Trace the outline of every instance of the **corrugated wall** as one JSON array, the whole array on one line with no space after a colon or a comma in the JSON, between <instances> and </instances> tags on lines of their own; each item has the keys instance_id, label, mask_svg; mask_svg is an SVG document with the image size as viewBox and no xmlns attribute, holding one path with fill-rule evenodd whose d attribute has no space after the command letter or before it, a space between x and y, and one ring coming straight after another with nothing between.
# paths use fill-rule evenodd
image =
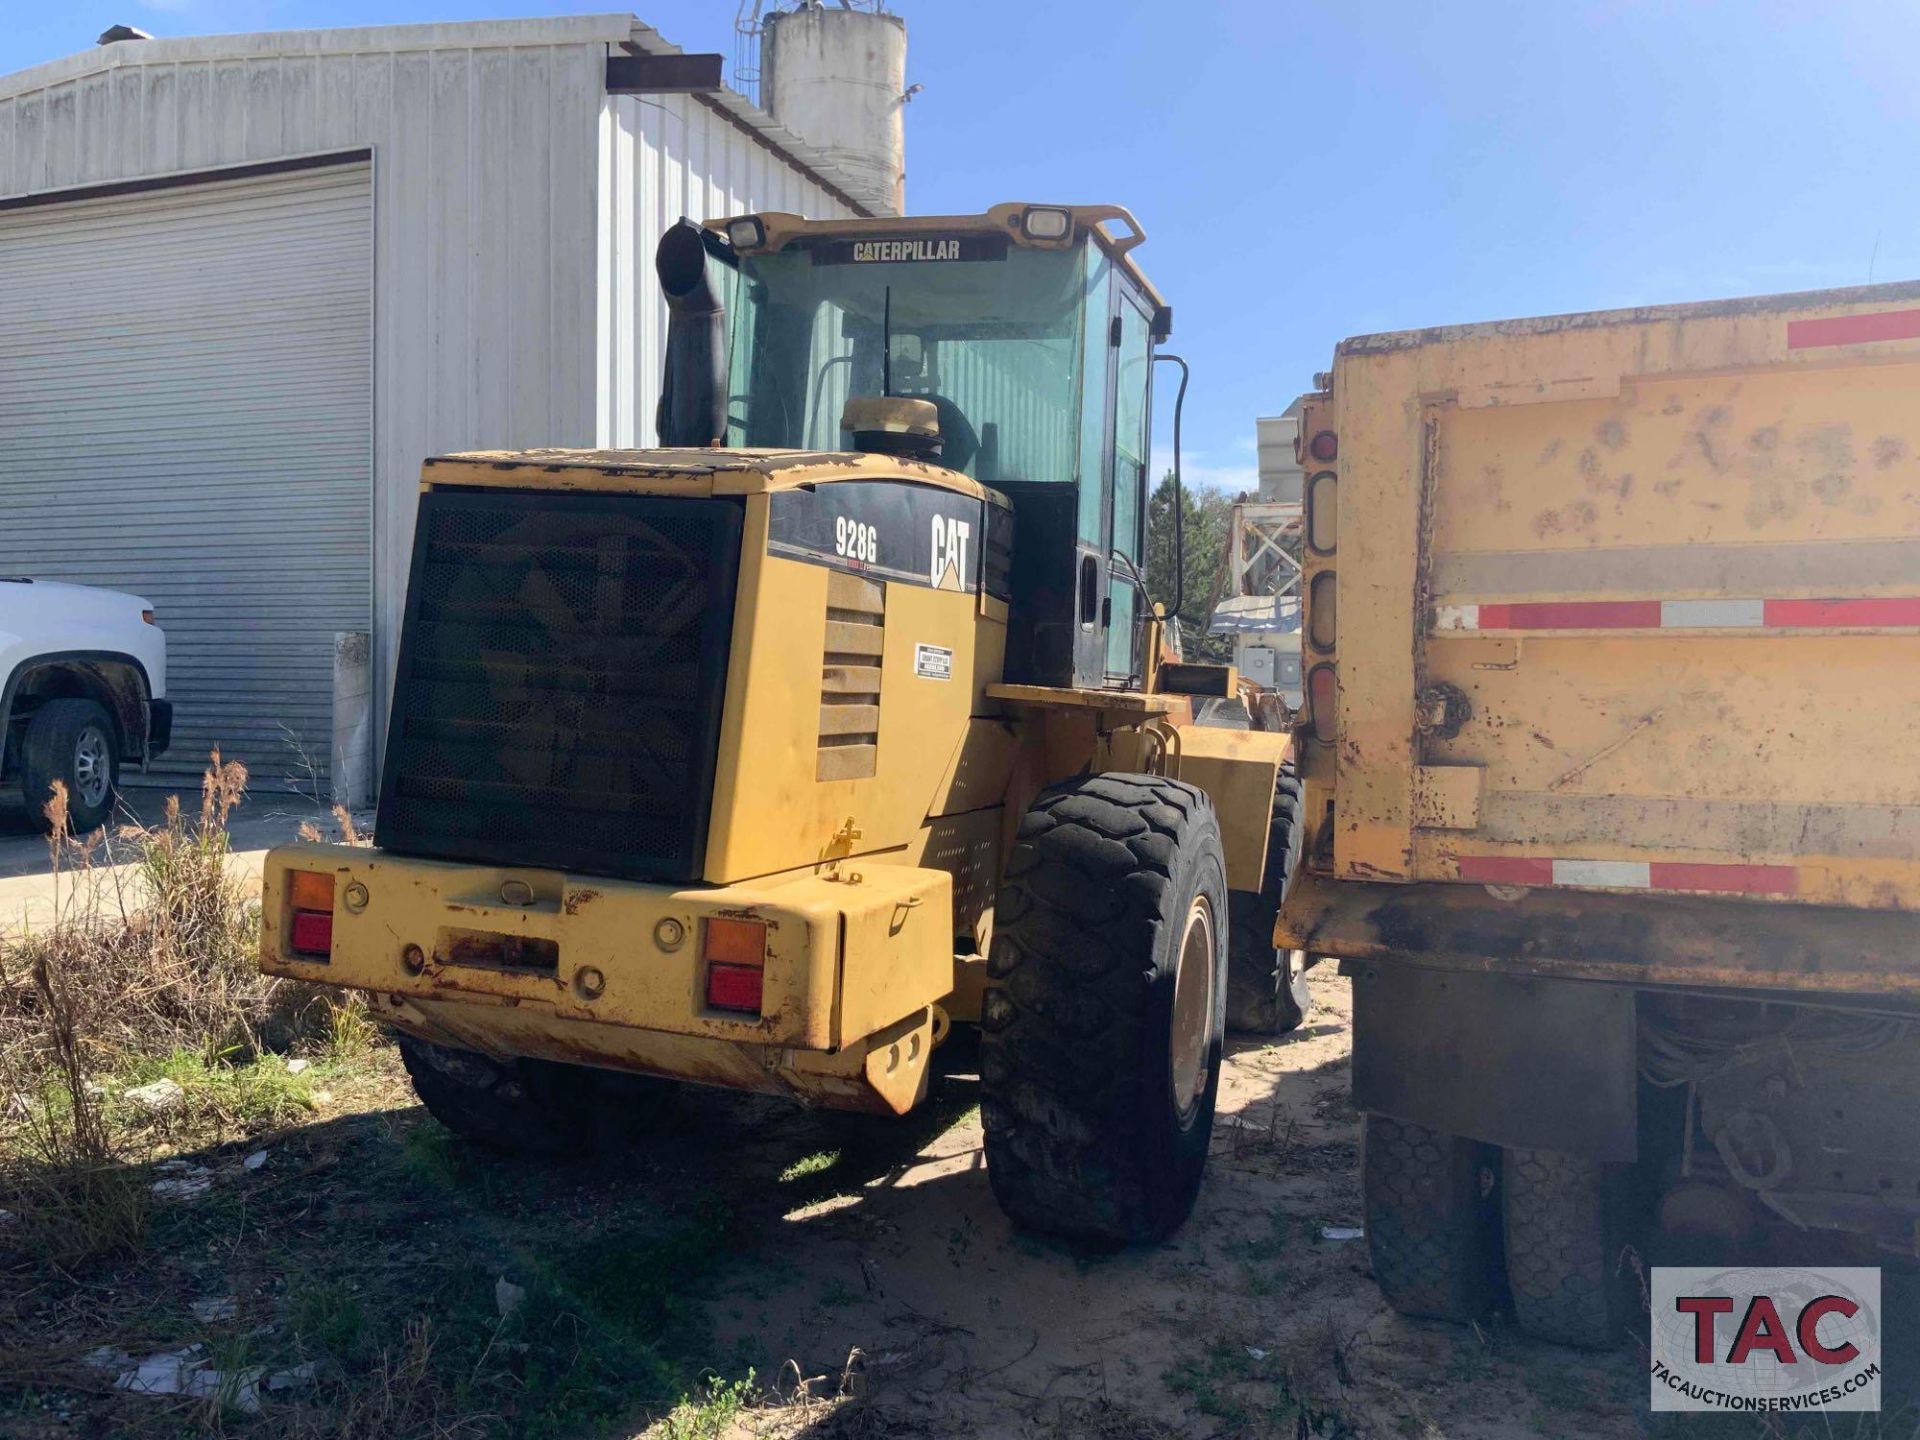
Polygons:
<instances>
[{"instance_id":1,"label":"corrugated wall","mask_svg":"<svg viewBox=\"0 0 1920 1440\"><path fill-rule=\"evenodd\" d=\"M372 465L375 628L383 680L394 664L421 460L430 453L483 446L590 444L594 437L594 355L598 158L606 44L588 43L379 50L132 64L0 98L0 197L367 147L374 153L376 275ZM224 42L150 42L153 56ZM250 42L313 40L298 35L247 37Z\"/></svg>"},{"instance_id":2,"label":"corrugated wall","mask_svg":"<svg viewBox=\"0 0 1920 1440\"><path fill-rule=\"evenodd\" d=\"M596 325L599 377L596 431L600 443L617 447L655 444L654 414L667 315L652 274L653 252L660 235L683 215L698 221L757 211L786 211L813 218L851 216L852 210L716 111L687 96L609 96L600 115L600 301Z\"/></svg>"}]
</instances>

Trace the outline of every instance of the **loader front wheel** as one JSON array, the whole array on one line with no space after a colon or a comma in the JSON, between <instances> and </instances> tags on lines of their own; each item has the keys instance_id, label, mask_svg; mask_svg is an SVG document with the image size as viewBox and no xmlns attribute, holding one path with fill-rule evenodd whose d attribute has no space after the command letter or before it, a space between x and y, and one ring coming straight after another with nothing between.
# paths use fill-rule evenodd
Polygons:
<instances>
[{"instance_id":1,"label":"loader front wheel","mask_svg":"<svg viewBox=\"0 0 1920 1440\"><path fill-rule=\"evenodd\" d=\"M1290 763L1281 769L1276 786L1263 883L1260 892L1234 891L1230 897L1231 912L1227 1028L1236 1033L1281 1036L1303 1024L1311 1006L1306 952L1276 949L1272 941L1278 914L1303 854L1304 828L1300 822L1301 785Z\"/></svg>"},{"instance_id":2,"label":"loader front wheel","mask_svg":"<svg viewBox=\"0 0 1920 1440\"><path fill-rule=\"evenodd\" d=\"M1193 786L1160 777L1110 774L1079 778L1042 792L1022 821L998 894L981 1028L982 1115L989 1180L1002 1209L1018 1224L1073 1240L1113 1246L1164 1239L1190 1214L1204 1171L1220 1072L1226 991L1227 897L1221 835L1211 802Z\"/></svg>"},{"instance_id":3,"label":"loader front wheel","mask_svg":"<svg viewBox=\"0 0 1920 1440\"><path fill-rule=\"evenodd\" d=\"M575 1154L589 1148L594 1135L592 1087L585 1075L568 1066L528 1059L501 1061L480 1053L443 1046L401 1032L397 1044L416 1093L434 1119L463 1138L504 1152L535 1155Z\"/></svg>"}]
</instances>

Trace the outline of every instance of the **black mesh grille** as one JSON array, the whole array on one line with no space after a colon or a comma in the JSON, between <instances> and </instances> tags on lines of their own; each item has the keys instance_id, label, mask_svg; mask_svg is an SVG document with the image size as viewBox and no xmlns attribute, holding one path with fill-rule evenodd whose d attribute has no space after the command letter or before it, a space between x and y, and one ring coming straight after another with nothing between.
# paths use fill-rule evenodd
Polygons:
<instances>
[{"instance_id":1,"label":"black mesh grille","mask_svg":"<svg viewBox=\"0 0 1920 1440\"><path fill-rule=\"evenodd\" d=\"M376 836L389 851L471 861L549 867L637 879L696 880L703 858L731 627L742 511L735 502L702 498L556 495L517 491L428 491L421 499Z\"/></svg>"}]
</instances>

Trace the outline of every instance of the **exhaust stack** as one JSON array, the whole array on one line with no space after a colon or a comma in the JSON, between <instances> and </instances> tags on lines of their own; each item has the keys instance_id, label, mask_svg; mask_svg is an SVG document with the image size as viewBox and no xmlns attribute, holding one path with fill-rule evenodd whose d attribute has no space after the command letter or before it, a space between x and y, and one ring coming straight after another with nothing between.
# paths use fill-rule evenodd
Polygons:
<instances>
[{"instance_id":1,"label":"exhaust stack","mask_svg":"<svg viewBox=\"0 0 1920 1440\"><path fill-rule=\"evenodd\" d=\"M656 415L656 432L662 446L704 448L724 442L727 428L728 350L725 307L711 276L702 228L684 217L661 237L656 254L656 270L669 313L661 392Z\"/></svg>"}]
</instances>

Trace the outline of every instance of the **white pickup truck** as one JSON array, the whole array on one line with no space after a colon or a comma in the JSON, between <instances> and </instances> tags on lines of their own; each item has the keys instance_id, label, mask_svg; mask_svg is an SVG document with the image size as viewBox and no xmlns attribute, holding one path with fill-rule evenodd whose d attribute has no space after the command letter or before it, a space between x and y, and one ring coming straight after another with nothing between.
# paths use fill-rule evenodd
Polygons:
<instances>
[{"instance_id":1,"label":"white pickup truck","mask_svg":"<svg viewBox=\"0 0 1920 1440\"><path fill-rule=\"evenodd\" d=\"M173 713L166 691L166 641L148 600L104 589L16 577L0 577L0 786L18 786L32 815L40 820L56 780L67 786L72 831L82 835L105 823L114 807L122 759L144 764L168 748Z\"/></svg>"}]
</instances>

